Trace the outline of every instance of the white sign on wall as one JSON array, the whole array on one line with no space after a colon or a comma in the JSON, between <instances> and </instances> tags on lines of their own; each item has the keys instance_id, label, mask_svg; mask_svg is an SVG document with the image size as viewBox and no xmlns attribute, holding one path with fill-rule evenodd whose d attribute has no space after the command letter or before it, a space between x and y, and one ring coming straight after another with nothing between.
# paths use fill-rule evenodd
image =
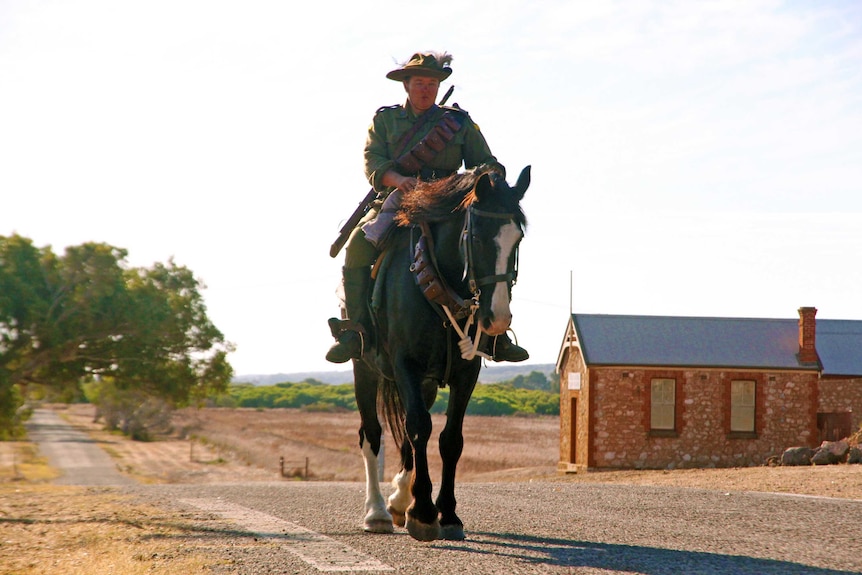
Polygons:
<instances>
[{"instance_id":1,"label":"white sign on wall","mask_svg":"<svg viewBox=\"0 0 862 575\"><path fill-rule=\"evenodd\" d=\"M581 374L578 372L570 372L568 375L568 390L580 390L581 386Z\"/></svg>"}]
</instances>

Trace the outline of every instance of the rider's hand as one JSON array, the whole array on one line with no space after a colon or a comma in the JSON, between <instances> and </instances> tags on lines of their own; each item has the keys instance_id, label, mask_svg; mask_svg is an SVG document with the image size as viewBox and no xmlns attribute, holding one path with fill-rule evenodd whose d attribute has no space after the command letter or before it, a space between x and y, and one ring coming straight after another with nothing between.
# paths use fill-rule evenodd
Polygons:
<instances>
[{"instance_id":1,"label":"rider's hand","mask_svg":"<svg viewBox=\"0 0 862 575\"><path fill-rule=\"evenodd\" d=\"M413 177L403 177L396 187L398 190L404 192L408 192L414 189L417 183L417 179Z\"/></svg>"},{"instance_id":2,"label":"rider's hand","mask_svg":"<svg viewBox=\"0 0 862 575\"><path fill-rule=\"evenodd\" d=\"M417 178L404 176L393 170L389 170L384 175L382 181L384 185L397 188L399 191L406 192L411 191L416 186Z\"/></svg>"}]
</instances>

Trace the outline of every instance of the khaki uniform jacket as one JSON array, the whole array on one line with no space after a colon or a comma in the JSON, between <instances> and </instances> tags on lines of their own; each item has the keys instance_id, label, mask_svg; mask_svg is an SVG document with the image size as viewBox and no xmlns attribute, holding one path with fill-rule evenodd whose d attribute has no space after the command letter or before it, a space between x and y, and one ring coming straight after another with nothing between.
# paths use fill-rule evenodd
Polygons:
<instances>
[{"instance_id":1,"label":"khaki uniform jacket","mask_svg":"<svg viewBox=\"0 0 862 575\"><path fill-rule=\"evenodd\" d=\"M504 170L492 153L482 133L466 112L456 108L436 107L430 118L401 151L402 153L414 147L437 123L448 109L454 111L462 125L451 141L425 167L448 174L458 171L463 164L468 169L484 164L490 164ZM419 117L407 109L406 105L396 105L378 109L369 128L364 152L365 174L373 188L383 195L387 195L393 188L383 186L382 181L383 175L390 169L397 170L395 162L395 148L402 136L411 129Z\"/></svg>"}]
</instances>

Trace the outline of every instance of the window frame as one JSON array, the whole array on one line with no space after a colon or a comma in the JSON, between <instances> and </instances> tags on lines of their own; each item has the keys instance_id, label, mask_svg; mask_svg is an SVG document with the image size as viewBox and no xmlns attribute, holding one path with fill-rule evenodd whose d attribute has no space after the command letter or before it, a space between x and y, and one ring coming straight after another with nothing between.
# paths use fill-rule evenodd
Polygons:
<instances>
[{"instance_id":1,"label":"window frame","mask_svg":"<svg viewBox=\"0 0 862 575\"><path fill-rule=\"evenodd\" d=\"M730 376L727 381L725 403L726 410L725 425L728 439L757 439L761 426L763 391L762 377L756 374L738 373ZM734 384L741 382L750 383L752 390L751 405L740 406L751 410L751 429L745 430L733 430L735 416L734 391Z\"/></svg>"},{"instance_id":2,"label":"window frame","mask_svg":"<svg viewBox=\"0 0 862 575\"><path fill-rule=\"evenodd\" d=\"M729 429L730 433L754 433L756 428L756 397L757 393L755 381L750 379L732 379L730 382L730 420ZM736 427L734 426L744 422L745 426Z\"/></svg>"},{"instance_id":3,"label":"window frame","mask_svg":"<svg viewBox=\"0 0 862 575\"><path fill-rule=\"evenodd\" d=\"M672 378L652 378L650 381L650 430L656 432L671 432L676 430L676 381ZM660 395L664 396L669 390L671 395L670 401L656 401L656 394L657 384L661 384ZM670 413L657 413L658 410L666 411L669 407ZM668 418L670 423L669 428L660 424L667 423Z\"/></svg>"},{"instance_id":4,"label":"window frame","mask_svg":"<svg viewBox=\"0 0 862 575\"><path fill-rule=\"evenodd\" d=\"M683 379L683 374L679 372L659 371L653 371L644 373L644 415L644 427L648 437L660 438L664 437L674 438L679 437L682 427L684 403L682 383ZM653 380L670 380L674 382L673 391L674 395L673 412L673 429L652 428L652 384Z\"/></svg>"}]
</instances>

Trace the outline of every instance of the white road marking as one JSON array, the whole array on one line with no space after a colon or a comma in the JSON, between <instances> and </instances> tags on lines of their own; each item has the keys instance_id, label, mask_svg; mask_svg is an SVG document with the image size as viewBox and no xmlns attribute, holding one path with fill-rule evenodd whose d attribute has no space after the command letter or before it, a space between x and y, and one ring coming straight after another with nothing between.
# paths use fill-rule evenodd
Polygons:
<instances>
[{"instance_id":1,"label":"white road marking","mask_svg":"<svg viewBox=\"0 0 862 575\"><path fill-rule=\"evenodd\" d=\"M258 537L272 539L285 545L287 550L317 569L323 571L341 572L358 571L393 571L393 568L365 554L335 540L288 521L219 499L201 498L199 499L180 499L181 503L215 514L242 527Z\"/></svg>"}]
</instances>

